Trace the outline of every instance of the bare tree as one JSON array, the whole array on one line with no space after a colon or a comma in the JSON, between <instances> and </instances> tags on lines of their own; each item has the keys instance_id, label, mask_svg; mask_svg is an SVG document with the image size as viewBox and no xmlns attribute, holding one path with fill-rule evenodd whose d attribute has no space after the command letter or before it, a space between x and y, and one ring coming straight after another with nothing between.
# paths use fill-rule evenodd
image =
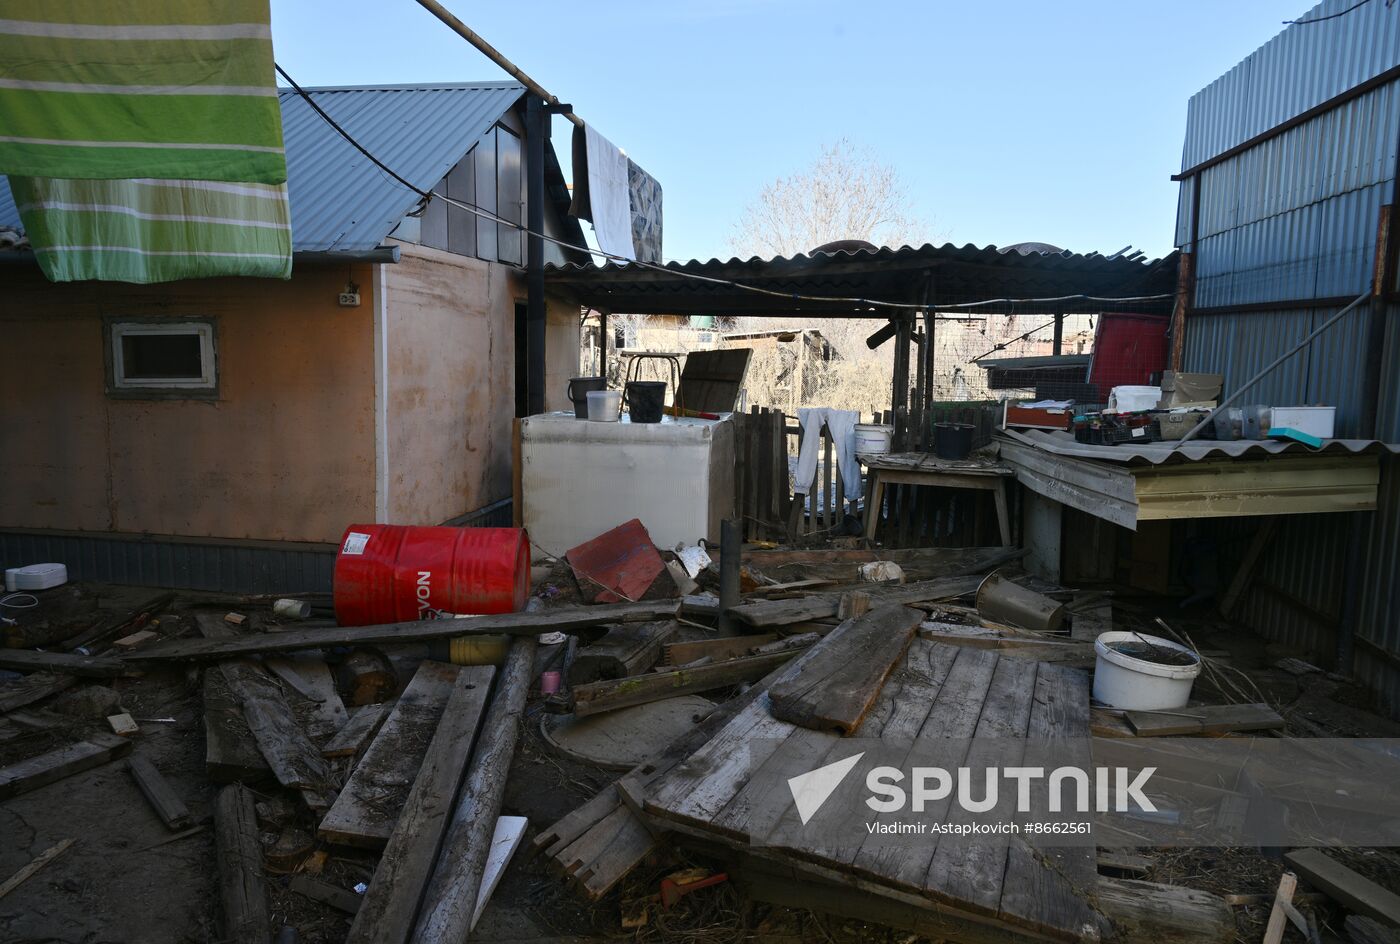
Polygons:
<instances>
[{"instance_id":1,"label":"bare tree","mask_svg":"<svg viewBox=\"0 0 1400 944\"><path fill-rule=\"evenodd\" d=\"M859 239L880 246L918 245L933 236L930 225L905 213L907 189L894 167L880 161L870 149L856 147L844 139L825 147L814 164L790 176L777 179L764 187L735 224L730 241L731 249L740 257L802 254L833 240Z\"/></svg>"},{"instance_id":2,"label":"bare tree","mask_svg":"<svg viewBox=\"0 0 1400 944\"><path fill-rule=\"evenodd\" d=\"M823 148L819 157L807 168L766 185L733 227L729 247L738 257L804 254L835 240L863 240L878 246L920 245L936 238L930 224L905 212L908 201L907 188L895 169L866 148L860 148L843 139ZM893 343L871 352L863 341L881 323L867 320L802 318L801 326L820 330L837 355L814 376L801 405L822 405L871 412L888 407L893 376ZM757 360L749 366L750 397L756 402L777 380L763 376L766 363ZM790 318L754 318L736 319L735 329L750 331L799 326Z\"/></svg>"}]
</instances>

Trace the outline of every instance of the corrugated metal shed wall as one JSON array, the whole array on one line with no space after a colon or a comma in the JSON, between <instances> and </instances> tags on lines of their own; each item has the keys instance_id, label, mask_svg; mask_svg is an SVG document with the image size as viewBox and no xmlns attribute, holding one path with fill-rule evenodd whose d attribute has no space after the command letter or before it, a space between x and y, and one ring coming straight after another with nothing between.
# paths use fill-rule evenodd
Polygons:
<instances>
[{"instance_id":1,"label":"corrugated metal shed wall","mask_svg":"<svg viewBox=\"0 0 1400 944\"><path fill-rule=\"evenodd\" d=\"M1193 187L1201 187L1194 304L1202 309L1354 296L1366 290L1372 277L1379 208L1392 199L1400 128L1400 83L1392 81L1182 182L1176 227L1177 244L1185 249L1191 238ZM1400 5L1374 0L1331 21L1290 27L1191 100L1182 169L1194 166L1400 64ZM1351 521L1340 514L1285 517L1257 572L1259 584L1244 600L1237 614L1249 625L1278 641L1303 648L1328 664L1335 647ZM1187 369L1222 373L1229 393L1341 308L1282 306L1276 309L1197 314L1188 319L1184 362ZM1263 381L1245 399L1256 403L1321 402L1338 406L1337 436L1358 436L1368 311L1363 305ZM1400 624L1393 615L1400 578L1400 461L1384 462L1379 510L1371 515L1357 635L1400 655ZM1395 443L1400 436L1400 305L1390 307L1379 436ZM1355 671L1391 713L1400 716L1400 672L1393 661L1357 646ZM1238 550L1257 525L1247 519L1226 519L1209 525L1222 542ZM1349 8L1354 0L1328 0L1300 18L1323 16Z\"/></svg>"}]
</instances>

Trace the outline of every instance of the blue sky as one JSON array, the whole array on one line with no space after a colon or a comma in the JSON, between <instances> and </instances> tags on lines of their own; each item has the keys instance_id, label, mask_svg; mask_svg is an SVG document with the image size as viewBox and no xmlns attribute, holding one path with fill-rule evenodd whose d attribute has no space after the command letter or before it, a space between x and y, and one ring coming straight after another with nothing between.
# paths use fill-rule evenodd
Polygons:
<instances>
[{"instance_id":1,"label":"blue sky","mask_svg":"<svg viewBox=\"0 0 1400 944\"><path fill-rule=\"evenodd\" d=\"M1307 10L1306 0L1181 0L1156 3L1092 0L903 3L767 0L487 3L444 0L451 10L657 177L664 189L666 258L727 257L730 227L766 182L804 168L824 145L846 137L897 168L908 188L911 214L927 221L930 239L980 245L1039 240L1079 251L1114 251L1130 243L1156 257L1170 250L1177 192L1169 176L1179 168L1187 99ZM301 85L326 85L509 78L411 0L272 0L276 58ZM555 139L567 166L567 124L558 122Z\"/></svg>"}]
</instances>

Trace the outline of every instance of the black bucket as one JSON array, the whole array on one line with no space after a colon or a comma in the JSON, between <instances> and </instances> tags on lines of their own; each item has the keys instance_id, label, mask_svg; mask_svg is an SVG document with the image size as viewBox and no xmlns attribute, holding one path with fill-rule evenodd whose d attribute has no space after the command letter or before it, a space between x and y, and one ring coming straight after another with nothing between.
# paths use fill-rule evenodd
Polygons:
<instances>
[{"instance_id":1,"label":"black bucket","mask_svg":"<svg viewBox=\"0 0 1400 944\"><path fill-rule=\"evenodd\" d=\"M569 380L566 394L573 403L576 419L588 419L588 392L606 390L606 380L602 377L576 377Z\"/></svg>"},{"instance_id":2,"label":"black bucket","mask_svg":"<svg viewBox=\"0 0 1400 944\"><path fill-rule=\"evenodd\" d=\"M935 423L934 428L934 453L939 458L951 460L966 459L971 453L975 428L973 424L951 423Z\"/></svg>"},{"instance_id":3,"label":"black bucket","mask_svg":"<svg viewBox=\"0 0 1400 944\"><path fill-rule=\"evenodd\" d=\"M659 423L662 418L667 383L658 381L633 381L626 384L626 398L630 421L634 423Z\"/></svg>"}]
</instances>

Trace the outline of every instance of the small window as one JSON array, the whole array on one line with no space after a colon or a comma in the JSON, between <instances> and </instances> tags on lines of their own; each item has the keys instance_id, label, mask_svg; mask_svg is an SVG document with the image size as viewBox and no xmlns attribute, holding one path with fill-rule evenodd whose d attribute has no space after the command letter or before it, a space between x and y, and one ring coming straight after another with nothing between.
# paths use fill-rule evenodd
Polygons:
<instances>
[{"instance_id":1,"label":"small window","mask_svg":"<svg viewBox=\"0 0 1400 944\"><path fill-rule=\"evenodd\" d=\"M216 382L213 323L207 322L143 323L130 322L111 324L112 387L117 391L163 390L215 390Z\"/></svg>"}]
</instances>

